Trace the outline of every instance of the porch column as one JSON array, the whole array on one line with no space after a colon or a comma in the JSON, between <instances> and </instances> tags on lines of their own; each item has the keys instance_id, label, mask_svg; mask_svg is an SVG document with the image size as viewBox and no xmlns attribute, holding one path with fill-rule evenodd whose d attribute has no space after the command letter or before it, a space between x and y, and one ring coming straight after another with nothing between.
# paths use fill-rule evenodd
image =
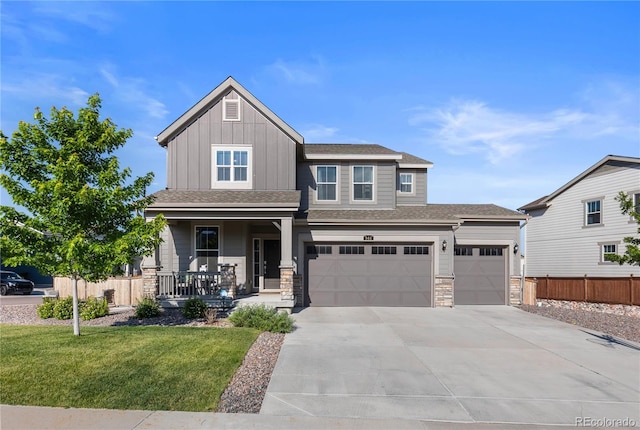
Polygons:
<instances>
[{"instance_id":1,"label":"porch column","mask_svg":"<svg viewBox=\"0 0 640 430\"><path fill-rule=\"evenodd\" d=\"M143 280L143 297L155 299L158 293L158 285L159 287L157 272L163 267L159 265L156 256L158 253L157 247L152 255L144 257L141 263L141 267Z\"/></svg>"},{"instance_id":2,"label":"porch column","mask_svg":"<svg viewBox=\"0 0 640 430\"><path fill-rule=\"evenodd\" d=\"M281 300L286 301L294 301L293 284L294 267L292 257L292 239L292 227L293 221L291 216L287 218L281 218L280 228L281 232L281 250L280 273L280 288Z\"/></svg>"}]
</instances>

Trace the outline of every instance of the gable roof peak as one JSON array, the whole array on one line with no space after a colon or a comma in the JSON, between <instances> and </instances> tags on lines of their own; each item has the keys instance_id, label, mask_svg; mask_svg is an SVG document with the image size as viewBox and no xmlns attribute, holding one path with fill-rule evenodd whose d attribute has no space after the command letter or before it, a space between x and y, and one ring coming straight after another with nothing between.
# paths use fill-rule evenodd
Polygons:
<instances>
[{"instance_id":1,"label":"gable roof peak","mask_svg":"<svg viewBox=\"0 0 640 430\"><path fill-rule=\"evenodd\" d=\"M259 100L249 91L230 75L210 92L158 134L155 138L161 146L166 146L169 140L179 132L185 128L196 118L211 107L218 99L232 89L236 92L246 101L263 114L292 139L298 143L304 143L304 138L296 131Z\"/></svg>"}]
</instances>

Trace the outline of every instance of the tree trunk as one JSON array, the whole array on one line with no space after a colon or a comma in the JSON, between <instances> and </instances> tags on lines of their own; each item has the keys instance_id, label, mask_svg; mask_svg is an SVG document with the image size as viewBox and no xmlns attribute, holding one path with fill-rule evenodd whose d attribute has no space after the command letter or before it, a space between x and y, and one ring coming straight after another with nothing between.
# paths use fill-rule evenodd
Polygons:
<instances>
[{"instance_id":1,"label":"tree trunk","mask_svg":"<svg viewBox=\"0 0 640 430\"><path fill-rule=\"evenodd\" d=\"M78 297L77 282L78 278L77 275L73 275L72 280L72 285L73 307L73 327L75 336L80 336L79 316L78 301Z\"/></svg>"}]
</instances>

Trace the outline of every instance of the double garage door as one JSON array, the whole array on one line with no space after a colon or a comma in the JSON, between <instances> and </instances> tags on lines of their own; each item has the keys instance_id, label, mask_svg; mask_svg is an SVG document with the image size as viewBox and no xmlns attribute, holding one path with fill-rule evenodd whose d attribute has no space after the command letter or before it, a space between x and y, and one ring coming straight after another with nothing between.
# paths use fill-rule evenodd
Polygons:
<instances>
[{"instance_id":1,"label":"double garage door","mask_svg":"<svg viewBox=\"0 0 640 430\"><path fill-rule=\"evenodd\" d=\"M432 244L406 244L318 243L307 244L305 257L307 278L306 305L315 306L432 306Z\"/></svg>"},{"instance_id":2,"label":"double garage door","mask_svg":"<svg viewBox=\"0 0 640 430\"><path fill-rule=\"evenodd\" d=\"M499 304L503 305L507 303L507 281L506 248L501 247L471 246L456 246L454 251L454 268L455 272L454 289L454 304L459 305L483 305Z\"/></svg>"}]
</instances>

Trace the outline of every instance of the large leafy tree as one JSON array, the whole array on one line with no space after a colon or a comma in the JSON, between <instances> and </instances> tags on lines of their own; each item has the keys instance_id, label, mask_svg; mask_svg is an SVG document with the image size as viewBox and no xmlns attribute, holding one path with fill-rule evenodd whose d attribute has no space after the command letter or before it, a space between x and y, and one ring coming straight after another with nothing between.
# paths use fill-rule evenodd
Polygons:
<instances>
[{"instance_id":1,"label":"large leafy tree","mask_svg":"<svg viewBox=\"0 0 640 430\"><path fill-rule=\"evenodd\" d=\"M620 265L627 264L640 266L640 237L633 237L625 237L623 240L626 245L626 252L622 255L609 254L605 257L610 261L618 262ZM620 205L621 212L625 215L629 215L640 225L640 208L634 205L633 199L624 192L620 192L616 198ZM640 226L638 232L640 235Z\"/></svg>"},{"instance_id":2,"label":"large leafy tree","mask_svg":"<svg viewBox=\"0 0 640 430\"><path fill-rule=\"evenodd\" d=\"M133 179L129 168L121 169L114 151L123 146L132 133L130 129L120 129L109 119L100 119L101 98L97 94L89 97L86 107L79 109L77 115L65 108L60 109L52 108L49 119L36 107L33 124L21 121L10 139L0 131L0 183L11 196L15 204L25 207L28 213L19 211L10 206L0 206L0 247L4 262L9 265L29 264L38 267L42 272L58 276L69 276L73 281L73 300L74 334L79 335L77 280L81 278L90 281L100 280L119 272L119 267L132 261L135 256L149 255L160 242L159 233L166 223L160 215L147 223L141 213L152 200L145 193L153 178L153 172Z\"/></svg>"}]
</instances>

